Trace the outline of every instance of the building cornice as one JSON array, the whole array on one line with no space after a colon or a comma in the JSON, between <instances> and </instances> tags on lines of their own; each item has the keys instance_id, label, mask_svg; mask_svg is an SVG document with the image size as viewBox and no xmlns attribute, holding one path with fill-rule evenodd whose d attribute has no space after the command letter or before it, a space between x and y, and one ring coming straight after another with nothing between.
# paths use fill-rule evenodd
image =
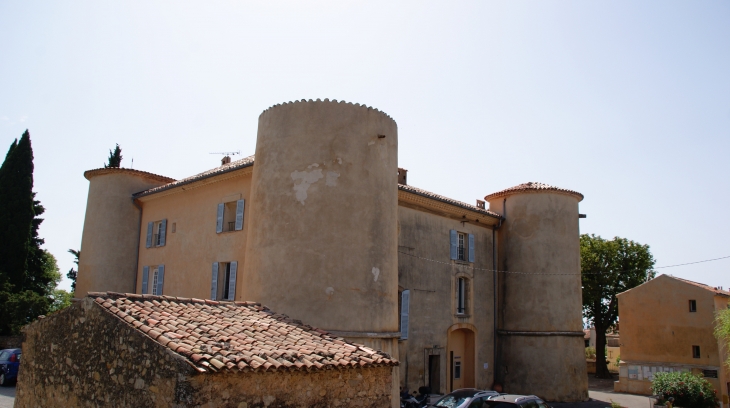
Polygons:
<instances>
[{"instance_id":1,"label":"building cornice","mask_svg":"<svg viewBox=\"0 0 730 408\"><path fill-rule=\"evenodd\" d=\"M430 197L405 190L399 188L398 195L398 204L401 206L431 213L438 215L447 217L455 220L489 228L498 225L501 217L497 215L475 209L466 208L452 204Z\"/></svg>"},{"instance_id":2,"label":"building cornice","mask_svg":"<svg viewBox=\"0 0 730 408\"><path fill-rule=\"evenodd\" d=\"M167 177L144 171L126 168L100 168L96 169L88 170L84 172L84 176L88 181L93 177L110 174L128 174L138 176L160 182L167 183L176 181L175 179Z\"/></svg>"},{"instance_id":3,"label":"building cornice","mask_svg":"<svg viewBox=\"0 0 730 408\"><path fill-rule=\"evenodd\" d=\"M177 194L227 180L235 178L244 177L252 174L253 170L252 165L209 177L199 179L190 183L184 184L146 195L135 197L136 201L145 202Z\"/></svg>"}]
</instances>

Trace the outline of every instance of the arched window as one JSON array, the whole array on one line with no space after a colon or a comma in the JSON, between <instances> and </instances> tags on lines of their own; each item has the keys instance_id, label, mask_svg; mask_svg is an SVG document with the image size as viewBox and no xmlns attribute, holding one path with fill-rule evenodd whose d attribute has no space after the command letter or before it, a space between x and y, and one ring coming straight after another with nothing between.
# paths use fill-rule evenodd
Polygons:
<instances>
[{"instance_id":1,"label":"arched window","mask_svg":"<svg viewBox=\"0 0 730 408\"><path fill-rule=\"evenodd\" d=\"M467 289L467 278L461 277L457 279L456 286L456 314L466 314L466 309L467 301L466 303Z\"/></svg>"}]
</instances>

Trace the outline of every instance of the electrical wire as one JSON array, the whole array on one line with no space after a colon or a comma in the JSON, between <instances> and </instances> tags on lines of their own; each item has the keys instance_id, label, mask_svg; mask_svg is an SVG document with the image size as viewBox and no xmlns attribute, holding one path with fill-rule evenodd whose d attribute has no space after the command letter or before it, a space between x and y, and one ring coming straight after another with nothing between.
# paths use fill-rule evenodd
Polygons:
<instances>
[{"instance_id":1,"label":"electrical wire","mask_svg":"<svg viewBox=\"0 0 730 408\"><path fill-rule=\"evenodd\" d=\"M576 274L577 273L552 273L530 272L505 271L486 268L481 268L469 265L439 261L419 256L398 250L398 253L406 255L426 261L451 266L455 266L468 269L509 274L530 275L560 275L564 276L569 275L581 275L602 274L602 272L584 272ZM701 263L715 261L730 258L730 256L725 256L723 257L710 259L686 263L655 267L652 269L662 269ZM623 272L631 272L629 271L620 271Z\"/></svg>"}]
</instances>

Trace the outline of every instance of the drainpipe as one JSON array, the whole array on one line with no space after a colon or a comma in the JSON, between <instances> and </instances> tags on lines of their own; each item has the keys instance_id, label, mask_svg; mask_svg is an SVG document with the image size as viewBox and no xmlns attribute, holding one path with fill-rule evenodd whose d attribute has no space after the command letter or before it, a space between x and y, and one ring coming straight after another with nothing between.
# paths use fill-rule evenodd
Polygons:
<instances>
[{"instance_id":1,"label":"drainpipe","mask_svg":"<svg viewBox=\"0 0 730 408\"><path fill-rule=\"evenodd\" d=\"M139 268L139 248L141 240L142 222L142 208L137 202L135 198L132 198L132 203L139 211L138 234L138 238L136 246L136 256L135 263L134 280L134 284L133 288L132 293L136 293L137 279L138 272Z\"/></svg>"},{"instance_id":2,"label":"drainpipe","mask_svg":"<svg viewBox=\"0 0 730 408\"><path fill-rule=\"evenodd\" d=\"M503 221L506 217L506 197L503 201L503 213L497 226L492 228L493 254L493 286L494 290L493 321L494 330L493 337L493 347L494 357L493 361L494 383L498 382L499 369L500 363L498 349L498 333L499 329L498 320L499 313L498 312L498 275L497 268L498 270L497 249L496 232L501 228Z\"/></svg>"}]
</instances>

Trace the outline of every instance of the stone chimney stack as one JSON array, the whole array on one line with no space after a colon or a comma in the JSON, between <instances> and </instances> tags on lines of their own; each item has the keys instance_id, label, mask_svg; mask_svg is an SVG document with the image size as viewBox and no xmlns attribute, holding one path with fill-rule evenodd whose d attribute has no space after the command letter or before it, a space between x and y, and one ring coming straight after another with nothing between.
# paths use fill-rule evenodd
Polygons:
<instances>
[{"instance_id":1,"label":"stone chimney stack","mask_svg":"<svg viewBox=\"0 0 730 408\"><path fill-rule=\"evenodd\" d=\"M398 184L407 185L407 174L408 170L402 168L398 168Z\"/></svg>"},{"instance_id":2,"label":"stone chimney stack","mask_svg":"<svg viewBox=\"0 0 730 408\"><path fill-rule=\"evenodd\" d=\"M223 157L221 161L221 165L223 165L227 164L231 162L231 157L226 155L226 156Z\"/></svg>"}]
</instances>

